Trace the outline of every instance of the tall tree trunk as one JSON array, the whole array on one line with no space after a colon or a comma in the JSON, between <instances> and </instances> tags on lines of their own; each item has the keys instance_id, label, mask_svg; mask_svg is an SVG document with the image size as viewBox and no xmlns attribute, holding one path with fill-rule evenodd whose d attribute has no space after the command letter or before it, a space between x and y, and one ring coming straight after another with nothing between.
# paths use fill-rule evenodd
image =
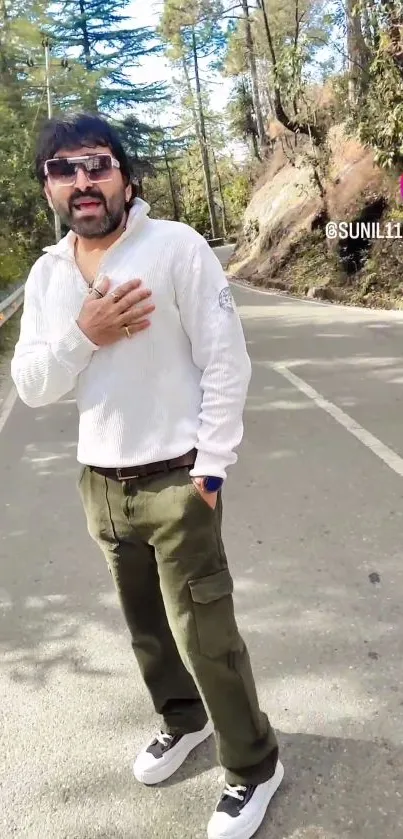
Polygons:
<instances>
[{"instance_id":1,"label":"tall tree trunk","mask_svg":"<svg viewBox=\"0 0 403 839\"><path fill-rule=\"evenodd\" d=\"M87 70L92 71L93 67L91 57L91 52L89 36L87 22L85 4L84 0L79 0L80 16L80 21L79 25L83 36L83 51L85 59L85 65Z\"/></svg>"},{"instance_id":2,"label":"tall tree trunk","mask_svg":"<svg viewBox=\"0 0 403 839\"><path fill-rule=\"evenodd\" d=\"M297 81L296 54L299 42L300 30L300 24L301 22L299 8L299 0L295 0L295 22L294 45L292 57L293 77L293 85ZM293 100L293 108L295 117L299 116L298 115L298 104L297 97L298 96L294 95Z\"/></svg>"},{"instance_id":3,"label":"tall tree trunk","mask_svg":"<svg viewBox=\"0 0 403 839\"><path fill-rule=\"evenodd\" d=\"M11 72L10 59L8 52L9 38L10 40L8 8L7 10L6 0L0 0L0 79L5 88L4 92L7 92L7 80L10 81Z\"/></svg>"},{"instance_id":4,"label":"tall tree trunk","mask_svg":"<svg viewBox=\"0 0 403 839\"><path fill-rule=\"evenodd\" d=\"M351 107L356 107L359 99L359 65L360 57L357 36L357 15L353 14L356 4L356 0L346 0L346 18L347 40L348 68L348 100Z\"/></svg>"},{"instance_id":5,"label":"tall tree trunk","mask_svg":"<svg viewBox=\"0 0 403 839\"><path fill-rule=\"evenodd\" d=\"M248 0L242 0L242 7L245 24L246 38L246 45L251 81L252 95L258 133L259 144L263 152L267 146L266 135L263 118L258 82L256 62L255 51L252 32L251 22L249 12Z\"/></svg>"},{"instance_id":6,"label":"tall tree trunk","mask_svg":"<svg viewBox=\"0 0 403 839\"><path fill-rule=\"evenodd\" d=\"M366 83L366 75L369 59L369 51L362 32L361 16L356 12L357 0L346 0L347 45L348 61L348 96L350 106L355 107L357 106L365 89Z\"/></svg>"},{"instance_id":7,"label":"tall tree trunk","mask_svg":"<svg viewBox=\"0 0 403 839\"><path fill-rule=\"evenodd\" d=\"M222 182L220 174L216 156L213 146L211 144L213 160L219 189L220 198L222 206L222 229L223 235L226 239L228 232L228 219L225 200L224 194L222 186Z\"/></svg>"},{"instance_id":8,"label":"tall tree trunk","mask_svg":"<svg viewBox=\"0 0 403 839\"><path fill-rule=\"evenodd\" d=\"M253 133L251 136L251 145L252 151L257 160L261 161L261 157L259 151L258 143L256 134Z\"/></svg>"},{"instance_id":9,"label":"tall tree trunk","mask_svg":"<svg viewBox=\"0 0 403 839\"><path fill-rule=\"evenodd\" d=\"M369 49L373 50L375 46L374 39L374 35L371 24L371 20L369 12L368 6L365 6L362 10L362 30L365 41Z\"/></svg>"},{"instance_id":10,"label":"tall tree trunk","mask_svg":"<svg viewBox=\"0 0 403 839\"><path fill-rule=\"evenodd\" d=\"M83 40L82 44L86 70L90 72L94 69L92 60L90 39L87 24L85 0L79 0L80 16L80 27L82 34ZM89 101L89 108L95 112L98 112L98 99L95 91L91 90Z\"/></svg>"},{"instance_id":11,"label":"tall tree trunk","mask_svg":"<svg viewBox=\"0 0 403 839\"><path fill-rule=\"evenodd\" d=\"M163 141L162 145L165 163L166 168L168 176L169 183L173 209L174 220L179 222L180 218L180 211L178 203L173 179L173 175L170 167L169 160L165 144Z\"/></svg>"},{"instance_id":12,"label":"tall tree trunk","mask_svg":"<svg viewBox=\"0 0 403 839\"><path fill-rule=\"evenodd\" d=\"M273 69L274 83L274 110L276 117L288 130L292 131L295 135L302 134L310 137L315 144L319 145L322 139L322 135L314 124L299 121L297 117L291 118L287 114L283 105L279 77L278 64L269 22L265 0L258 0L258 5L261 9L263 13L265 29Z\"/></svg>"},{"instance_id":13,"label":"tall tree trunk","mask_svg":"<svg viewBox=\"0 0 403 839\"><path fill-rule=\"evenodd\" d=\"M189 194L188 183L185 177L183 182L181 177L179 174L179 184L182 206L183 209L182 214L183 219L184 218L185 222L189 224L189 215L190 217L188 202L188 196Z\"/></svg>"},{"instance_id":14,"label":"tall tree trunk","mask_svg":"<svg viewBox=\"0 0 403 839\"><path fill-rule=\"evenodd\" d=\"M5 0L0 0L0 81L3 88L7 91L7 85L6 80L8 73L7 49L8 31L8 14Z\"/></svg>"},{"instance_id":15,"label":"tall tree trunk","mask_svg":"<svg viewBox=\"0 0 403 839\"><path fill-rule=\"evenodd\" d=\"M262 159L260 154L257 136L256 122L255 121L253 107L253 99L251 102L250 93L250 79L246 80L246 76L242 76L241 85L242 83L242 91L243 103L245 108L246 122L246 135L251 139L251 150L257 160L261 161Z\"/></svg>"},{"instance_id":16,"label":"tall tree trunk","mask_svg":"<svg viewBox=\"0 0 403 839\"><path fill-rule=\"evenodd\" d=\"M194 97L193 91L190 78L189 71L185 58L182 58L182 67L184 72L191 110L197 138L199 143L201 143L201 138L199 122L198 114L195 106Z\"/></svg>"},{"instance_id":17,"label":"tall tree trunk","mask_svg":"<svg viewBox=\"0 0 403 839\"><path fill-rule=\"evenodd\" d=\"M198 60L197 44L195 32L193 28L192 33L192 50L194 66L196 91L196 97L198 117L199 139L203 168L206 194L213 238L219 237L219 229L216 214L212 184L210 164L208 150L204 111L202 99Z\"/></svg>"},{"instance_id":18,"label":"tall tree trunk","mask_svg":"<svg viewBox=\"0 0 403 839\"><path fill-rule=\"evenodd\" d=\"M206 199L207 201L207 193L204 167L203 160L203 143L199 121L199 116L195 104L194 94L190 78L188 65L185 57L182 57L182 66L184 73L191 111L200 153L202 161ZM187 180L186 185L186 189L182 194L185 220L187 221L189 217L189 209L186 202L185 194L188 194L189 188L189 184Z\"/></svg>"}]
</instances>

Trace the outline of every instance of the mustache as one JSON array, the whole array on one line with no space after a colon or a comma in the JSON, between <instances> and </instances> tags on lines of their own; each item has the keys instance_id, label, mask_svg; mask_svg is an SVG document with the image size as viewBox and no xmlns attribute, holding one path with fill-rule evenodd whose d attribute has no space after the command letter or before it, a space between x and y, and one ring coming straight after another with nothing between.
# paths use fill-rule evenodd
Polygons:
<instances>
[{"instance_id":1,"label":"mustache","mask_svg":"<svg viewBox=\"0 0 403 839\"><path fill-rule=\"evenodd\" d=\"M93 198L100 201L104 206L107 210L106 202L104 197L102 193L94 189L90 188L84 191L76 189L72 194L69 200L69 210L72 214L74 204L78 199L83 198Z\"/></svg>"}]
</instances>

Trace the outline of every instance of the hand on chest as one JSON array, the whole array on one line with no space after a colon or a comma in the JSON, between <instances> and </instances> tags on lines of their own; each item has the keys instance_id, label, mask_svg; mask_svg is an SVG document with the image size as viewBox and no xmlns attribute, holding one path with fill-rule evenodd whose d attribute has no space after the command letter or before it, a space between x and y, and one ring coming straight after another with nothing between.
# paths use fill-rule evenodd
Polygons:
<instances>
[{"instance_id":1,"label":"hand on chest","mask_svg":"<svg viewBox=\"0 0 403 839\"><path fill-rule=\"evenodd\" d=\"M86 277L84 277L82 267L71 261L57 262L53 270L46 297L47 319L50 331L54 334L65 330L66 324L72 318L77 319L94 278L96 282L106 276L110 282L110 292L130 280L140 279L143 287L150 290L152 294L152 301L156 308L153 314L153 319L165 318L170 311L176 310L175 295L171 272L159 262L158 267L152 258L135 260L134 255L126 254L126 258L114 253L114 259L92 260L86 266Z\"/></svg>"}]
</instances>

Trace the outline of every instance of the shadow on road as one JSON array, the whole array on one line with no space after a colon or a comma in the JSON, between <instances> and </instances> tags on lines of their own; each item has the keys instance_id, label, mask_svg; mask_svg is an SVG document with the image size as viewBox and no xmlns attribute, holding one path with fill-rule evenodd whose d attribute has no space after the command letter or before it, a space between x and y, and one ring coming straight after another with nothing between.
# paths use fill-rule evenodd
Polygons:
<instances>
[{"instance_id":1,"label":"shadow on road","mask_svg":"<svg viewBox=\"0 0 403 839\"><path fill-rule=\"evenodd\" d=\"M229 480L225 495L225 539L236 586L236 607L241 630L249 647L263 705L279 733L287 777L258 836L269 839L401 839L403 824L402 614L403 572L401 561L402 481L268 366L267 362L284 361L327 397L362 421L361 410L370 429L403 455L400 412L396 408L403 380L403 359L392 351L400 344L400 326L371 314L363 324L354 309L347 315L329 307L326 323L318 306L303 314L288 301L275 304L240 294L242 311L255 367L246 414L246 433L236 477ZM26 812L48 810L52 832L21 832L21 822L10 812L9 835L22 835L26 839L134 839L201 839L221 786L212 742L204 745L170 782L153 791L135 785L129 768L134 748L153 721L152 709L135 683L129 639L103 558L88 537L74 482L79 472L75 461L76 407L68 398L52 408L31 412L18 404L0 437L1 578L1 677L11 717L18 700L13 747L27 752L26 771L33 780ZM59 732L56 742L29 728L40 707L40 726L55 725L54 704L58 703ZM273 324L265 320L272 306ZM82 754L80 739L88 743Z\"/></svg>"},{"instance_id":2,"label":"shadow on road","mask_svg":"<svg viewBox=\"0 0 403 839\"><path fill-rule=\"evenodd\" d=\"M383 837L399 839L403 825L401 782L403 763L403 748L393 750L390 744L306 735L295 733L280 736L286 771L284 783L271 805L269 813L257 835L261 839L336 839L379 839ZM51 794L56 806L80 807L84 796L98 806L107 798L111 812L116 812L123 799L132 805L132 820L127 829L117 829L112 817L108 826L98 829L84 819L81 829L74 835L74 839L131 839L134 835L146 839L163 839L167 836L191 839L204 839L206 826L218 794L219 784L210 799L205 793L196 795L193 787L186 787L181 795L189 811L187 818L182 811L178 812L177 790L167 785L147 789L139 787L121 772L108 772L95 779L85 779L84 786L66 778L63 789L56 790L55 797ZM192 775L201 779L195 788L201 791L202 773L208 769L203 760L203 748L197 757L188 759ZM146 805L148 814L146 824L142 811L139 817L136 801ZM186 764L181 771L183 784L187 776Z\"/></svg>"}]
</instances>

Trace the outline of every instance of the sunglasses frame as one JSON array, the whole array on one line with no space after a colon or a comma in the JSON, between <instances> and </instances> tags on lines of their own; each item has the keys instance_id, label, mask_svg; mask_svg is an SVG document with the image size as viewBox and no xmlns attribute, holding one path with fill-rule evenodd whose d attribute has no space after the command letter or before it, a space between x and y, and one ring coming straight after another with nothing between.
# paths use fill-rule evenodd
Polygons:
<instances>
[{"instance_id":1,"label":"sunglasses frame","mask_svg":"<svg viewBox=\"0 0 403 839\"><path fill-rule=\"evenodd\" d=\"M113 168L120 169L120 163L112 154L103 152L93 154L73 157L61 158L54 158L46 160L44 166L44 173L47 178L55 184L62 186L71 186L75 184L77 177L78 167L81 166L89 182L95 184L110 181L112 177L112 172ZM50 174L48 164L55 160L63 160L69 163L77 164L74 174L74 179L68 182L55 178ZM91 173L85 163L95 157L107 157L111 162L110 177L93 180L91 178Z\"/></svg>"}]
</instances>

